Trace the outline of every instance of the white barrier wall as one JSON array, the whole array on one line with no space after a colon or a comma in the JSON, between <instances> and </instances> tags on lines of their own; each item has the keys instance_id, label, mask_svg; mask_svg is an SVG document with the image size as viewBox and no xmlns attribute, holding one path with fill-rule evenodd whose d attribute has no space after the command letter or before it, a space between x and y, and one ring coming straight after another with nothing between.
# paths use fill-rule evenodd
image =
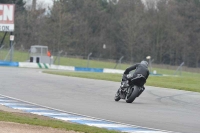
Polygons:
<instances>
[{"instance_id":1,"label":"white barrier wall","mask_svg":"<svg viewBox=\"0 0 200 133\"><path fill-rule=\"evenodd\" d=\"M38 64L37 63L23 62L19 62L19 67L32 68L39 68Z\"/></svg>"},{"instance_id":2,"label":"white barrier wall","mask_svg":"<svg viewBox=\"0 0 200 133\"><path fill-rule=\"evenodd\" d=\"M109 69L105 68L103 69L103 73L116 73L123 74L124 72L124 70L113 69Z\"/></svg>"},{"instance_id":3,"label":"white barrier wall","mask_svg":"<svg viewBox=\"0 0 200 133\"><path fill-rule=\"evenodd\" d=\"M53 65L49 65L49 69L53 69L62 70L75 71L75 67L71 66L67 66Z\"/></svg>"},{"instance_id":4,"label":"white barrier wall","mask_svg":"<svg viewBox=\"0 0 200 133\"><path fill-rule=\"evenodd\" d=\"M62 70L73 71L78 71L76 68L78 67L71 66L67 66L55 65L51 65L44 63L40 63L24 62L19 62L19 67L31 68L35 68L48 69ZM123 70L111 69L104 68L102 72L105 73L114 73L123 74L124 71ZM83 71L91 72L95 72L90 70L90 69L83 69ZM79 69L81 68L80 66Z\"/></svg>"}]
</instances>

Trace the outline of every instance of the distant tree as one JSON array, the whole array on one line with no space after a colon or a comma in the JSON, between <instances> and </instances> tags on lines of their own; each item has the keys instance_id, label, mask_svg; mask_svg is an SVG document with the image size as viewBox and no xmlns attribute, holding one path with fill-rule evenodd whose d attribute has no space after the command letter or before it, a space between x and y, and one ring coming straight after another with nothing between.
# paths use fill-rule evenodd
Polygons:
<instances>
[{"instance_id":1,"label":"distant tree","mask_svg":"<svg viewBox=\"0 0 200 133\"><path fill-rule=\"evenodd\" d=\"M198 0L192 0L190 1L184 1L182 2L178 1L177 3L179 4L179 8L177 8L177 9L179 13L184 19L183 21L186 35L188 37L187 46L185 49L185 53L186 53L185 57L186 63L188 66L197 67L199 67L200 61L200 52L199 54L200 48L200 27L200 19L199 15L200 9L200 1Z\"/></svg>"},{"instance_id":2,"label":"distant tree","mask_svg":"<svg viewBox=\"0 0 200 133\"><path fill-rule=\"evenodd\" d=\"M121 29L121 31L124 35L121 39L123 40L123 44L126 49L126 57L129 57L126 59L129 59L132 64L135 59L135 61L141 59L139 60L143 59L142 54L144 51L143 45L140 40L142 40L143 32L144 28L143 26L144 12L144 5L140 2L142 1L136 1L129 0L125 1L120 1L119 4L121 3L120 7L118 7L118 13L120 14L121 18L119 21Z\"/></svg>"},{"instance_id":3,"label":"distant tree","mask_svg":"<svg viewBox=\"0 0 200 133\"><path fill-rule=\"evenodd\" d=\"M84 1L72 0L68 0L67 2L63 0L58 0L60 1L55 1L48 20L50 28L52 31L54 28L54 32L51 32L55 35L50 38L52 39L56 39L53 41L57 50L57 51L61 49L73 54L78 54L86 56L89 54L87 53L93 52L93 56L99 56L99 52L98 48L103 44L102 40L104 40L103 37L103 32L105 25L105 5L103 5L100 1L102 0L88 0Z\"/></svg>"}]
</instances>

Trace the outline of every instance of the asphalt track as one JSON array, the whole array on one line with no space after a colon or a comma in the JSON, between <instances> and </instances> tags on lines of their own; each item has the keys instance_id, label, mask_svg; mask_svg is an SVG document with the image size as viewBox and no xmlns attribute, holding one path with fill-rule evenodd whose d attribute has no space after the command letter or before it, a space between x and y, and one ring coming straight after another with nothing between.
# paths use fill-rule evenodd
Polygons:
<instances>
[{"instance_id":1,"label":"asphalt track","mask_svg":"<svg viewBox=\"0 0 200 133\"><path fill-rule=\"evenodd\" d=\"M39 69L26 69L22 68L0 67L0 94L12 97L41 105L66 111L103 119L134 125L153 128L170 131L185 133L200 133L200 93L196 93L192 92L152 87L146 86L145 92L131 104L129 104L122 100L118 102L113 101L114 95L119 86L119 83L99 80L95 80L71 77L53 75L41 73Z\"/></svg>"}]
</instances>

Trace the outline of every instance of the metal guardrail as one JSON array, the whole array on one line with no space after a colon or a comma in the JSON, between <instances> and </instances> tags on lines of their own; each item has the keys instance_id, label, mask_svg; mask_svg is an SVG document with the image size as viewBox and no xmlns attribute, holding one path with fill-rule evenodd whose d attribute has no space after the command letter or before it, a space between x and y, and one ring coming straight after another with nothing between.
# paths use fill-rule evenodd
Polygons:
<instances>
[{"instance_id":1,"label":"metal guardrail","mask_svg":"<svg viewBox=\"0 0 200 133\"><path fill-rule=\"evenodd\" d=\"M0 66L6 66L19 67L19 63L18 62L14 62L4 61L0 61Z\"/></svg>"},{"instance_id":2,"label":"metal guardrail","mask_svg":"<svg viewBox=\"0 0 200 133\"><path fill-rule=\"evenodd\" d=\"M4 61L0 61L0 66L9 66L14 67L31 68L48 69L62 70L73 71L80 71L89 72L106 73L112 73L123 74L124 72L124 70L113 69L103 68L93 68L83 67L69 66L53 65L45 63L40 63L24 62L12 62ZM161 74L155 74L151 73L150 75L160 76L164 76Z\"/></svg>"}]
</instances>

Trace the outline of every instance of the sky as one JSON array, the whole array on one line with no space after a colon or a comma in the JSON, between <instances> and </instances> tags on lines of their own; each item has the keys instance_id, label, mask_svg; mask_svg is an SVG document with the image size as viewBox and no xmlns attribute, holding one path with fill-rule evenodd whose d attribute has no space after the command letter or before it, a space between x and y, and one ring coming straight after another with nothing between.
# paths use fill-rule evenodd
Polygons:
<instances>
[{"instance_id":1,"label":"sky","mask_svg":"<svg viewBox=\"0 0 200 133\"><path fill-rule=\"evenodd\" d=\"M48 6L52 6L53 4L53 0L35 0L37 1L37 5L39 3L43 3L41 4L39 5ZM26 3L27 5L31 5L32 4L32 0L23 0L27 2Z\"/></svg>"}]
</instances>

